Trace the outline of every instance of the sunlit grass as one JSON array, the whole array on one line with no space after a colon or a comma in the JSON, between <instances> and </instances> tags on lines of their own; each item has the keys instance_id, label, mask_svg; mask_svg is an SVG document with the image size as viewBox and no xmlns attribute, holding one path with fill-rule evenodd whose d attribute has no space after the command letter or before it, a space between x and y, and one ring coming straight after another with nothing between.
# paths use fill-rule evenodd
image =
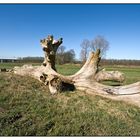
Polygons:
<instances>
[{"instance_id":1,"label":"sunlit grass","mask_svg":"<svg viewBox=\"0 0 140 140\"><path fill-rule=\"evenodd\" d=\"M98 96L91 95L87 95L82 92L78 91L70 92L66 92L54 96L50 95L48 88L37 81L29 77L24 77L6 73L0 73L0 136L23 136L27 135L38 136L99 136L131 136L140 135L140 108L118 101L114 101ZM133 68L127 67L111 67L109 66L105 68L108 70L117 70L121 71L125 73L126 79L124 84L132 83L140 80L140 69L137 67ZM67 64L65 65L57 65L58 72L65 75L69 75L73 74L79 70L81 66L72 64ZM0 68L12 68L17 65L19 66L24 65L20 63L18 64L12 63L8 63L4 64L0 64ZM114 84L110 81L109 85ZM119 83L115 83L117 85Z\"/></svg>"},{"instance_id":2,"label":"sunlit grass","mask_svg":"<svg viewBox=\"0 0 140 140\"><path fill-rule=\"evenodd\" d=\"M140 110L139 108L120 101L115 101L98 96L94 95L89 95L79 91L69 92L65 92L54 96L50 95L48 88L32 78L6 74L7 73L1 73L0 76L0 135L3 136L140 136Z\"/></svg>"}]
</instances>

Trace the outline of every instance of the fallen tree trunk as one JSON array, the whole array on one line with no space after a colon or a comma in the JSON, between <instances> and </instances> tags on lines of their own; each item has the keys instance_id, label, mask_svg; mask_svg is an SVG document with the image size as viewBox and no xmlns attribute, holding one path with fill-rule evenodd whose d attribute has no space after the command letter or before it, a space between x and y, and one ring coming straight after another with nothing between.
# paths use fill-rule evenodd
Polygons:
<instances>
[{"instance_id":1,"label":"fallen tree trunk","mask_svg":"<svg viewBox=\"0 0 140 140\"><path fill-rule=\"evenodd\" d=\"M50 84L50 88L51 86L51 82L55 80L53 79L58 79L62 82L74 85L76 89L78 89L86 91L91 90L89 91L96 92L102 94L114 94L118 95L123 94L133 94L140 93L140 82L124 86L120 86L116 87L109 86L98 83L94 78L94 77L96 74L98 67L99 51L95 52L97 53L91 53L90 57L89 58L85 64L76 74L69 76L65 76L60 74L53 70L49 64L46 67L42 66L31 66L25 65L21 67L16 67L13 69L14 73L18 74L23 76L26 75L33 77L38 80L44 83L45 84ZM53 94L58 92L57 91L57 89L54 89L61 83L56 83L59 81L55 81L52 86L54 90L57 92L52 92ZM44 81L43 79L44 77Z\"/></svg>"},{"instance_id":2,"label":"fallen tree trunk","mask_svg":"<svg viewBox=\"0 0 140 140\"><path fill-rule=\"evenodd\" d=\"M93 94L106 95L119 95L115 97L117 97L120 95L129 95L136 94L140 93L140 82L124 86L118 86L116 87L104 85L97 82L103 79L107 79L107 78L102 76L102 75L106 75L104 71L99 71L98 66L101 58L100 57L100 52L99 48L96 52L92 52L84 65L78 72L73 75L69 76L65 76L60 74L55 71L54 66L52 67L51 63L46 61L46 65L36 66L27 66L27 65L20 67L15 67L12 71L16 74L23 75L21 76L27 75L33 77L46 85L48 85L51 93L54 94L61 92L65 90L74 90L76 89L81 90L87 93ZM122 74L121 76L122 80L124 80ZM109 75L110 73L108 72L107 74Z\"/></svg>"}]
</instances>

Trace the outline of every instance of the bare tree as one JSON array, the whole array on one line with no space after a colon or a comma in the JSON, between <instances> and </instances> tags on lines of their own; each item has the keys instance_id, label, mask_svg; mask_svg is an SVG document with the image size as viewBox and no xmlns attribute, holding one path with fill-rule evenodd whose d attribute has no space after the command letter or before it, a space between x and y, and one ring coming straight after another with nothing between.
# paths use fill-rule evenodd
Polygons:
<instances>
[{"instance_id":1,"label":"bare tree","mask_svg":"<svg viewBox=\"0 0 140 140\"><path fill-rule=\"evenodd\" d=\"M85 62L87 59L89 51L90 45L90 41L88 39L84 39L82 43L81 44L81 49L82 47L80 55L82 61Z\"/></svg>"},{"instance_id":2,"label":"bare tree","mask_svg":"<svg viewBox=\"0 0 140 140\"><path fill-rule=\"evenodd\" d=\"M62 54L65 52L66 47L62 45L58 48L57 53Z\"/></svg>"},{"instance_id":3,"label":"bare tree","mask_svg":"<svg viewBox=\"0 0 140 140\"><path fill-rule=\"evenodd\" d=\"M64 55L66 47L62 45L58 48L57 53L57 57L56 55L57 59L57 63L60 64L64 64Z\"/></svg>"},{"instance_id":4,"label":"bare tree","mask_svg":"<svg viewBox=\"0 0 140 140\"><path fill-rule=\"evenodd\" d=\"M90 46L92 51L97 51L95 50L100 49L101 53L101 57L105 57L106 53L106 52L109 48L109 42L102 36L99 35L95 37L96 38L91 41L91 45Z\"/></svg>"}]
</instances>

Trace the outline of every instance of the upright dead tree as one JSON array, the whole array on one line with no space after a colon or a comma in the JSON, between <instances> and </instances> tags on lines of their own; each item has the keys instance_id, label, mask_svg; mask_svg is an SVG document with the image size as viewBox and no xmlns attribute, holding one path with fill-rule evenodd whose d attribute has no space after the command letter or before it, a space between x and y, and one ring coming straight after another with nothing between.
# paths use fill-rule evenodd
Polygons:
<instances>
[{"instance_id":1,"label":"upright dead tree","mask_svg":"<svg viewBox=\"0 0 140 140\"><path fill-rule=\"evenodd\" d=\"M81 50L80 55L81 59L83 62L84 64L86 61L88 56L90 45L90 41L88 39L84 39L81 44Z\"/></svg>"},{"instance_id":2,"label":"upright dead tree","mask_svg":"<svg viewBox=\"0 0 140 140\"><path fill-rule=\"evenodd\" d=\"M54 39L52 35L48 35L48 37L46 39L40 40L41 45L43 48L44 53L45 51L45 56L43 64L44 66L49 65L51 65L51 68L55 70L56 72L55 63L56 53L58 48L62 43L62 38L61 38L58 40L57 41L55 40Z\"/></svg>"}]
</instances>

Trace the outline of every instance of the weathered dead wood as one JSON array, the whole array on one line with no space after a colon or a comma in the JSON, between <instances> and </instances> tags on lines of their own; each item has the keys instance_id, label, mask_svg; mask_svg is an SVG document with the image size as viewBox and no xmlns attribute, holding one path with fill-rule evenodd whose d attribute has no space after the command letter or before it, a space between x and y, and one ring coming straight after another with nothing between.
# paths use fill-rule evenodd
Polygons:
<instances>
[{"instance_id":1,"label":"weathered dead wood","mask_svg":"<svg viewBox=\"0 0 140 140\"><path fill-rule=\"evenodd\" d=\"M2 68L1 67L0 72L7 72L7 69L6 68Z\"/></svg>"},{"instance_id":2,"label":"weathered dead wood","mask_svg":"<svg viewBox=\"0 0 140 140\"><path fill-rule=\"evenodd\" d=\"M140 93L140 82L124 86L120 86L116 87L109 86L98 83L94 78L95 75L98 69L98 62L100 58L99 57L99 51L95 52L97 53L91 53L90 57L89 58L85 64L76 74L69 76L65 76L60 74L53 70L49 64L46 67L42 66L29 66L25 65L21 67L15 67L14 69L14 73L21 75L26 75L31 76L40 81L45 83L50 82L55 78L57 78L64 82L65 83L73 84L74 85L76 89L81 89L79 90L87 91L89 90L93 92L93 93L96 92L102 94L113 94L117 95L124 94L133 94ZM54 93L53 91L53 94L57 92L56 88ZM42 80L43 77L45 77L45 80Z\"/></svg>"},{"instance_id":3,"label":"weathered dead wood","mask_svg":"<svg viewBox=\"0 0 140 140\"><path fill-rule=\"evenodd\" d=\"M58 92L64 91L67 87L70 90L78 89L87 93L93 94L97 94L108 97L113 99L115 94L116 95L118 95L114 97L118 98L120 95L124 95L126 96L123 98L121 98L121 100L125 100L125 97L129 96L130 94L132 98L134 94L138 94L139 96L140 90L140 82L124 86L118 86L116 87L104 85L97 82L101 80L101 78L104 79L108 79L105 77L100 76L103 74L103 75L110 74L109 72L105 74L104 71L99 71L98 66L101 58L100 57L100 51L99 49L95 52L91 52L91 53L88 59L84 65L78 72L73 75L69 76L65 76L60 74L55 71L55 66L52 67L51 61L48 61L46 58L46 64L44 67L43 65L39 66L29 66L25 65L21 67L15 67L13 70L14 73L21 75L27 75L33 77L46 85L48 85L51 93L54 94ZM122 75L124 74L120 73L119 72L120 75L118 76L118 72L114 72L117 73L117 77L122 77L118 80L118 82L121 78L122 81L124 80Z\"/></svg>"},{"instance_id":4,"label":"weathered dead wood","mask_svg":"<svg viewBox=\"0 0 140 140\"><path fill-rule=\"evenodd\" d=\"M107 71L104 69L100 71L95 75L95 78L97 82L106 81L114 81L121 82L122 83L125 79L125 77L123 73L118 71Z\"/></svg>"},{"instance_id":5,"label":"weathered dead wood","mask_svg":"<svg viewBox=\"0 0 140 140\"><path fill-rule=\"evenodd\" d=\"M0 71L1 72L12 72L12 69L1 68Z\"/></svg>"},{"instance_id":6,"label":"weathered dead wood","mask_svg":"<svg viewBox=\"0 0 140 140\"><path fill-rule=\"evenodd\" d=\"M54 40L53 36L52 35L48 35L48 37L42 40L40 40L41 45L45 54L43 65L46 66L48 64L50 64L52 69L54 69L56 71L55 65L56 53L58 48L62 43L62 38L61 38L58 40Z\"/></svg>"}]
</instances>

